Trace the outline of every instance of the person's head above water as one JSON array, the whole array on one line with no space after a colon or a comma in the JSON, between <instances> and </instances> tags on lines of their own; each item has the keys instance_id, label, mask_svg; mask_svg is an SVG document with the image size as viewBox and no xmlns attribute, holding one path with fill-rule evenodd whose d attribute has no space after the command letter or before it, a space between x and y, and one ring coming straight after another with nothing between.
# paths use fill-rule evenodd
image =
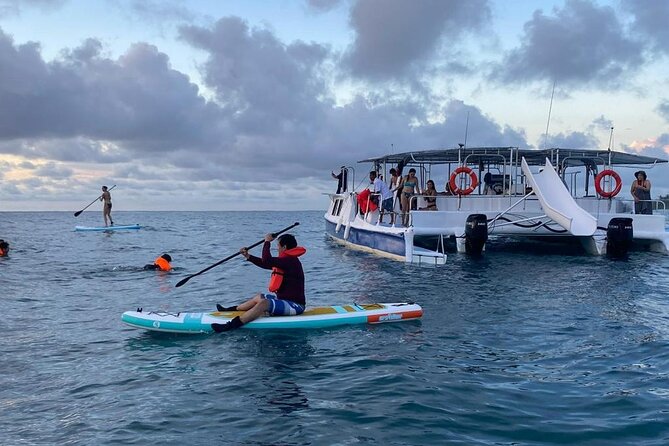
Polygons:
<instances>
[{"instance_id":1,"label":"person's head above water","mask_svg":"<svg viewBox=\"0 0 669 446\"><path fill-rule=\"evenodd\" d=\"M165 259L166 261L171 262L172 260L171 256L168 254L165 253L161 255L161 258Z\"/></svg>"}]
</instances>

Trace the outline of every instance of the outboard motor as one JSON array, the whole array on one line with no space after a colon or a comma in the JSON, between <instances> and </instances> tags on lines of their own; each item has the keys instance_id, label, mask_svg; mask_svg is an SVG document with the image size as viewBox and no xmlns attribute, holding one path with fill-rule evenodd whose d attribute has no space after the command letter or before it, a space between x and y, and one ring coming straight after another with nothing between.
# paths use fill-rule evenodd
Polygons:
<instances>
[{"instance_id":1,"label":"outboard motor","mask_svg":"<svg viewBox=\"0 0 669 446\"><path fill-rule=\"evenodd\" d=\"M633 239L633 218L612 218L609 223L607 229L607 255L611 257L618 258L626 256Z\"/></svg>"},{"instance_id":2,"label":"outboard motor","mask_svg":"<svg viewBox=\"0 0 669 446\"><path fill-rule=\"evenodd\" d=\"M487 217L485 214L472 214L467 217L465 228L465 249L468 254L480 255L484 245L488 238Z\"/></svg>"}]
</instances>

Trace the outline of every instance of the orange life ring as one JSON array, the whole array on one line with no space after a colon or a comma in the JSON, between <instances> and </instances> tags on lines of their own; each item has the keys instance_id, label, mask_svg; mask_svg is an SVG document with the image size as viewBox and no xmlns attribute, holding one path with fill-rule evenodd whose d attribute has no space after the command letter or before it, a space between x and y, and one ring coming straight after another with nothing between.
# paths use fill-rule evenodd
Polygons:
<instances>
[{"instance_id":1,"label":"orange life ring","mask_svg":"<svg viewBox=\"0 0 669 446\"><path fill-rule=\"evenodd\" d=\"M454 195L468 195L474 191L478 184L478 179L474 171L470 168L466 166L460 166L454 170L450 177L449 183L451 191ZM456 180L457 176L462 173L468 174L470 178L470 186L465 189L460 189L456 184Z\"/></svg>"},{"instance_id":2,"label":"orange life ring","mask_svg":"<svg viewBox=\"0 0 669 446\"><path fill-rule=\"evenodd\" d=\"M596 191L601 197L606 198L611 198L617 195L621 190L622 186L622 182L621 178L618 173L613 170L609 169L605 169L596 175L595 180L595 187ZM608 176L612 177L615 181L616 184L612 191L607 191L603 190L602 184L602 180Z\"/></svg>"}]
</instances>

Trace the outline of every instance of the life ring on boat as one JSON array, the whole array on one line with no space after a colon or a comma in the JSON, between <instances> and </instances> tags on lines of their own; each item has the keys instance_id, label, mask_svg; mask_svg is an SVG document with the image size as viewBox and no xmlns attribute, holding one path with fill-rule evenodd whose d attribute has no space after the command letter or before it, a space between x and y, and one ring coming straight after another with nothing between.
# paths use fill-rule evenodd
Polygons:
<instances>
[{"instance_id":1,"label":"life ring on boat","mask_svg":"<svg viewBox=\"0 0 669 446\"><path fill-rule=\"evenodd\" d=\"M460 166L454 170L450 177L449 183L451 191L454 195L468 195L474 191L478 184L478 179L475 172L470 168L466 166ZM468 174L470 178L470 186L465 189L460 189L456 184L456 179L460 173Z\"/></svg>"},{"instance_id":2,"label":"life ring on boat","mask_svg":"<svg viewBox=\"0 0 669 446\"><path fill-rule=\"evenodd\" d=\"M611 198L617 195L621 190L622 186L622 182L621 178L618 173L613 170L609 169L605 169L597 174L595 178L595 187L596 191L601 197L606 198ZM602 180L606 177L610 177L614 178L616 184L612 191L604 191L602 185Z\"/></svg>"}]
</instances>

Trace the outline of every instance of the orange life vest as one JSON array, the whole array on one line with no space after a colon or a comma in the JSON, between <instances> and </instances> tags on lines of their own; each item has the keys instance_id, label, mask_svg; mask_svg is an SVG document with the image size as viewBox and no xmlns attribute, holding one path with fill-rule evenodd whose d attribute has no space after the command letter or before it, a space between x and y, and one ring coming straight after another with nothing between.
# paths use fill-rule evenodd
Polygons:
<instances>
[{"instance_id":1,"label":"orange life vest","mask_svg":"<svg viewBox=\"0 0 669 446\"><path fill-rule=\"evenodd\" d=\"M170 271L172 268L170 264L167 260L162 257L158 257L154 262L154 264L158 266L161 271Z\"/></svg>"},{"instance_id":2,"label":"orange life vest","mask_svg":"<svg viewBox=\"0 0 669 446\"><path fill-rule=\"evenodd\" d=\"M6 256L8 251L3 250L5 249L0 248L0 257L2 257Z\"/></svg>"},{"instance_id":3,"label":"orange life vest","mask_svg":"<svg viewBox=\"0 0 669 446\"><path fill-rule=\"evenodd\" d=\"M281 268L273 267L268 286L268 290L273 293L279 290L283 282L284 272ZM283 251L279 256L280 258L285 257L298 257L306 253L306 249L299 246L294 248Z\"/></svg>"}]
</instances>

